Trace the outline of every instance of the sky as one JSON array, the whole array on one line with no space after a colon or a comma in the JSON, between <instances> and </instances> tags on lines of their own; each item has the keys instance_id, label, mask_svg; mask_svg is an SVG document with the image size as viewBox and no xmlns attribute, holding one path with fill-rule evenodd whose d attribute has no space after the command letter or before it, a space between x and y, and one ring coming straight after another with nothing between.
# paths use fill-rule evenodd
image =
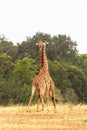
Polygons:
<instances>
[{"instance_id":1,"label":"sky","mask_svg":"<svg viewBox=\"0 0 87 130\"><path fill-rule=\"evenodd\" d=\"M31 36L31 37L37 33L37 32L41 32L49 34L52 36L62 34L60 35L65 35L70 36L73 41L76 41L77 45L77 50L78 50L80 54L87 53L87 9L87 0L0 0L0 35L3 35L15 44L19 42L20 43L25 40L27 36Z\"/></svg>"}]
</instances>

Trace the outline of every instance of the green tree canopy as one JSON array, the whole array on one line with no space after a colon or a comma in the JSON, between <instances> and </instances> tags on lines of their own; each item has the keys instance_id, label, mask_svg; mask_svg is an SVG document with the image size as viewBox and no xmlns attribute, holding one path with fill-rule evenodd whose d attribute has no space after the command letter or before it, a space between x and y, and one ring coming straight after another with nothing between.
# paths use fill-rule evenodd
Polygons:
<instances>
[{"instance_id":1,"label":"green tree canopy","mask_svg":"<svg viewBox=\"0 0 87 130\"><path fill-rule=\"evenodd\" d=\"M31 84L32 81L37 72L37 65L35 64L35 60L31 58L26 57L21 60L18 60L15 68L13 72L13 76L15 80L16 78L17 82L21 82L22 84L26 83L27 84Z\"/></svg>"},{"instance_id":2,"label":"green tree canopy","mask_svg":"<svg viewBox=\"0 0 87 130\"><path fill-rule=\"evenodd\" d=\"M38 47L35 44L39 39L44 38L50 43L47 46L47 56L49 60L60 60L58 61L64 60L73 61L73 58L74 60L76 53L77 55L77 51L76 46L77 46L76 42L72 41L70 37L65 35L60 35L51 37L49 34L39 33L35 33L37 34L32 37L27 37L26 41L24 41L20 44L18 44L18 51L19 49L18 53L19 59L23 58L23 57L28 55L32 57L30 58L33 58L38 59L39 55Z\"/></svg>"},{"instance_id":3,"label":"green tree canopy","mask_svg":"<svg viewBox=\"0 0 87 130\"><path fill-rule=\"evenodd\" d=\"M61 100L65 102L70 102L75 103L79 101L80 102L86 102L87 104L87 54L78 54L78 52L76 48L77 47L77 43L70 38L70 36L60 34L55 36L52 36L48 34L40 32L39 32L32 36L33 37L27 36L25 41L20 42L15 45L4 36L0 36L0 104L19 103L28 103L30 92L31 94L31 87L32 81L34 77L39 69L39 50L38 45L37 47L35 43L40 39L45 38L49 43L46 48L47 57L49 61L49 67L50 75L52 76L55 83L56 88L56 92L58 101Z\"/></svg>"},{"instance_id":4,"label":"green tree canopy","mask_svg":"<svg viewBox=\"0 0 87 130\"><path fill-rule=\"evenodd\" d=\"M72 88L74 88L75 91L79 98L79 101L83 101L87 102L87 79L86 74L81 70L83 69L79 69L81 68L74 66L70 66L72 67L68 67L68 78L70 81L72 85L71 84Z\"/></svg>"},{"instance_id":5,"label":"green tree canopy","mask_svg":"<svg viewBox=\"0 0 87 130\"><path fill-rule=\"evenodd\" d=\"M5 53L0 53L0 73L1 71L0 76L3 77L7 77L12 70L13 70L14 66L13 62L12 61L10 56Z\"/></svg>"}]
</instances>

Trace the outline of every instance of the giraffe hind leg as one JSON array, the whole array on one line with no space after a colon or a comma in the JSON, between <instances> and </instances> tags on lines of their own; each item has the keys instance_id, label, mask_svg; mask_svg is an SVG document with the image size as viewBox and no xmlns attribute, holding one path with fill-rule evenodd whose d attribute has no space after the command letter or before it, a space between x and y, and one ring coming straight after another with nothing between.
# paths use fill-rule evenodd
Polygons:
<instances>
[{"instance_id":1,"label":"giraffe hind leg","mask_svg":"<svg viewBox=\"0 0 87 130\"><path fill-rule=\"evenodd\" d=\"M49 87L47 87L46 90L46 99L47 111L49 111L48 106L49 106L48 102L49 96Z\"/></svg>"},{"instance_id":2,"label":"giraffe hind leg","mask_svg":"<svg viewBox=\"0 0 87 130\"><path fill-rule=\"evenodd\" d=\"M54 106L54 112L56 112L56 106L55 95L54 90L51 90L50 95L51 98Z\"/></svg>"},{"instance_id":3,"label":"giraffe hind leg","mask_svg":"<svg viewBox=\"0 0 87 130\"><path fill-rule=\"evenodd\" d=\"M42 111L45 111L45 105L46 107L44 100L45 88L43 86L40 90L40 97L42 104ZM44 88L44 89L43 90L43 88Z\"/></svg>"},{"instance_id":4,"label":"giraffe hind leg","mask_svg":"<svg viewBox=\"0 0 87 130\"><path fill-rule=\"evenodd\" d=\"M37 107L37 111L39 111L39 107L41 99L40 96L40 91L38 89L38 100Z\"/></svg>"},{"instance_id":5,"label":"giraffe hind leg","mask_svg":"<svg viewBox=\"0 0 87 130\"><path fill-rule=\"evenodd\" d=\"M32 99L33 99L34 94L36 90L36 88L34 84L32 87L32 90L29 102L28 107L30 107Z\"/></svg>"}]
</instances>

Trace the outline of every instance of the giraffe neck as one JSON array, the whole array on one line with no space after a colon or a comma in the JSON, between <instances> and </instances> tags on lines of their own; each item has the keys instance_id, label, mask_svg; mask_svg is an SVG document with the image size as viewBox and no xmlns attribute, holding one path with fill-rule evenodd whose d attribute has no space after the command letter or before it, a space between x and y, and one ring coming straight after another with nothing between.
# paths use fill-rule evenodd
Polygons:
<instances>
[{"instance_id":1,"label":"giraffe neck","mask_svg":"<svg viewBox=\"0 0 87 130\"><path fill-rule=\"evenodd\" d=\"M41 47L40 54L40 70L42 68L43 64L43 52Z\"/></svg>"},{"instance_id":2,"label":"giraffe neck","mask_svg":"<svg viewBox=\"0 0 87 130\"><path fill-rule=\"evenodd\" d=\"M48 61L46 55L46 49L44 44L42 48L40 51L40 68L42 68L43 66L44 70L48 71Z\"/></svg>"}]
</instances>

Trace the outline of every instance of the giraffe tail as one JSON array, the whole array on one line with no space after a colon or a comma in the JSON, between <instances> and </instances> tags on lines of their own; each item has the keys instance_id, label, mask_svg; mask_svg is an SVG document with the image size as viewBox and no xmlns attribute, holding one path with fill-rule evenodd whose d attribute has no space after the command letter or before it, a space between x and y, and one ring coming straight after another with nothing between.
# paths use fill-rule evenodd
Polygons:
<instances>
[{"instance_id":1,"label":"giraffe tail","mask_svg":"<svg viewBox=\"0 0 87 130\"><path fill-rule=\"evenodd\" d=\"M52 102L54 100L53 96L52 98L51 96ZM55 98L55 101L58 102L58 99Z\"/></svg>"},{"instance_id":2,"label":"giraffe tail","mask_svg":"<svg viewBox=\"0 0 87 130\"><path fill-rule=\"evenodd\" d=\"M50 94L50 98L51 96L52 101L54 101L54 92L51 91ZM55 98L55 101L58 102L58 99Z\"/></svg>"}]
</instances>

